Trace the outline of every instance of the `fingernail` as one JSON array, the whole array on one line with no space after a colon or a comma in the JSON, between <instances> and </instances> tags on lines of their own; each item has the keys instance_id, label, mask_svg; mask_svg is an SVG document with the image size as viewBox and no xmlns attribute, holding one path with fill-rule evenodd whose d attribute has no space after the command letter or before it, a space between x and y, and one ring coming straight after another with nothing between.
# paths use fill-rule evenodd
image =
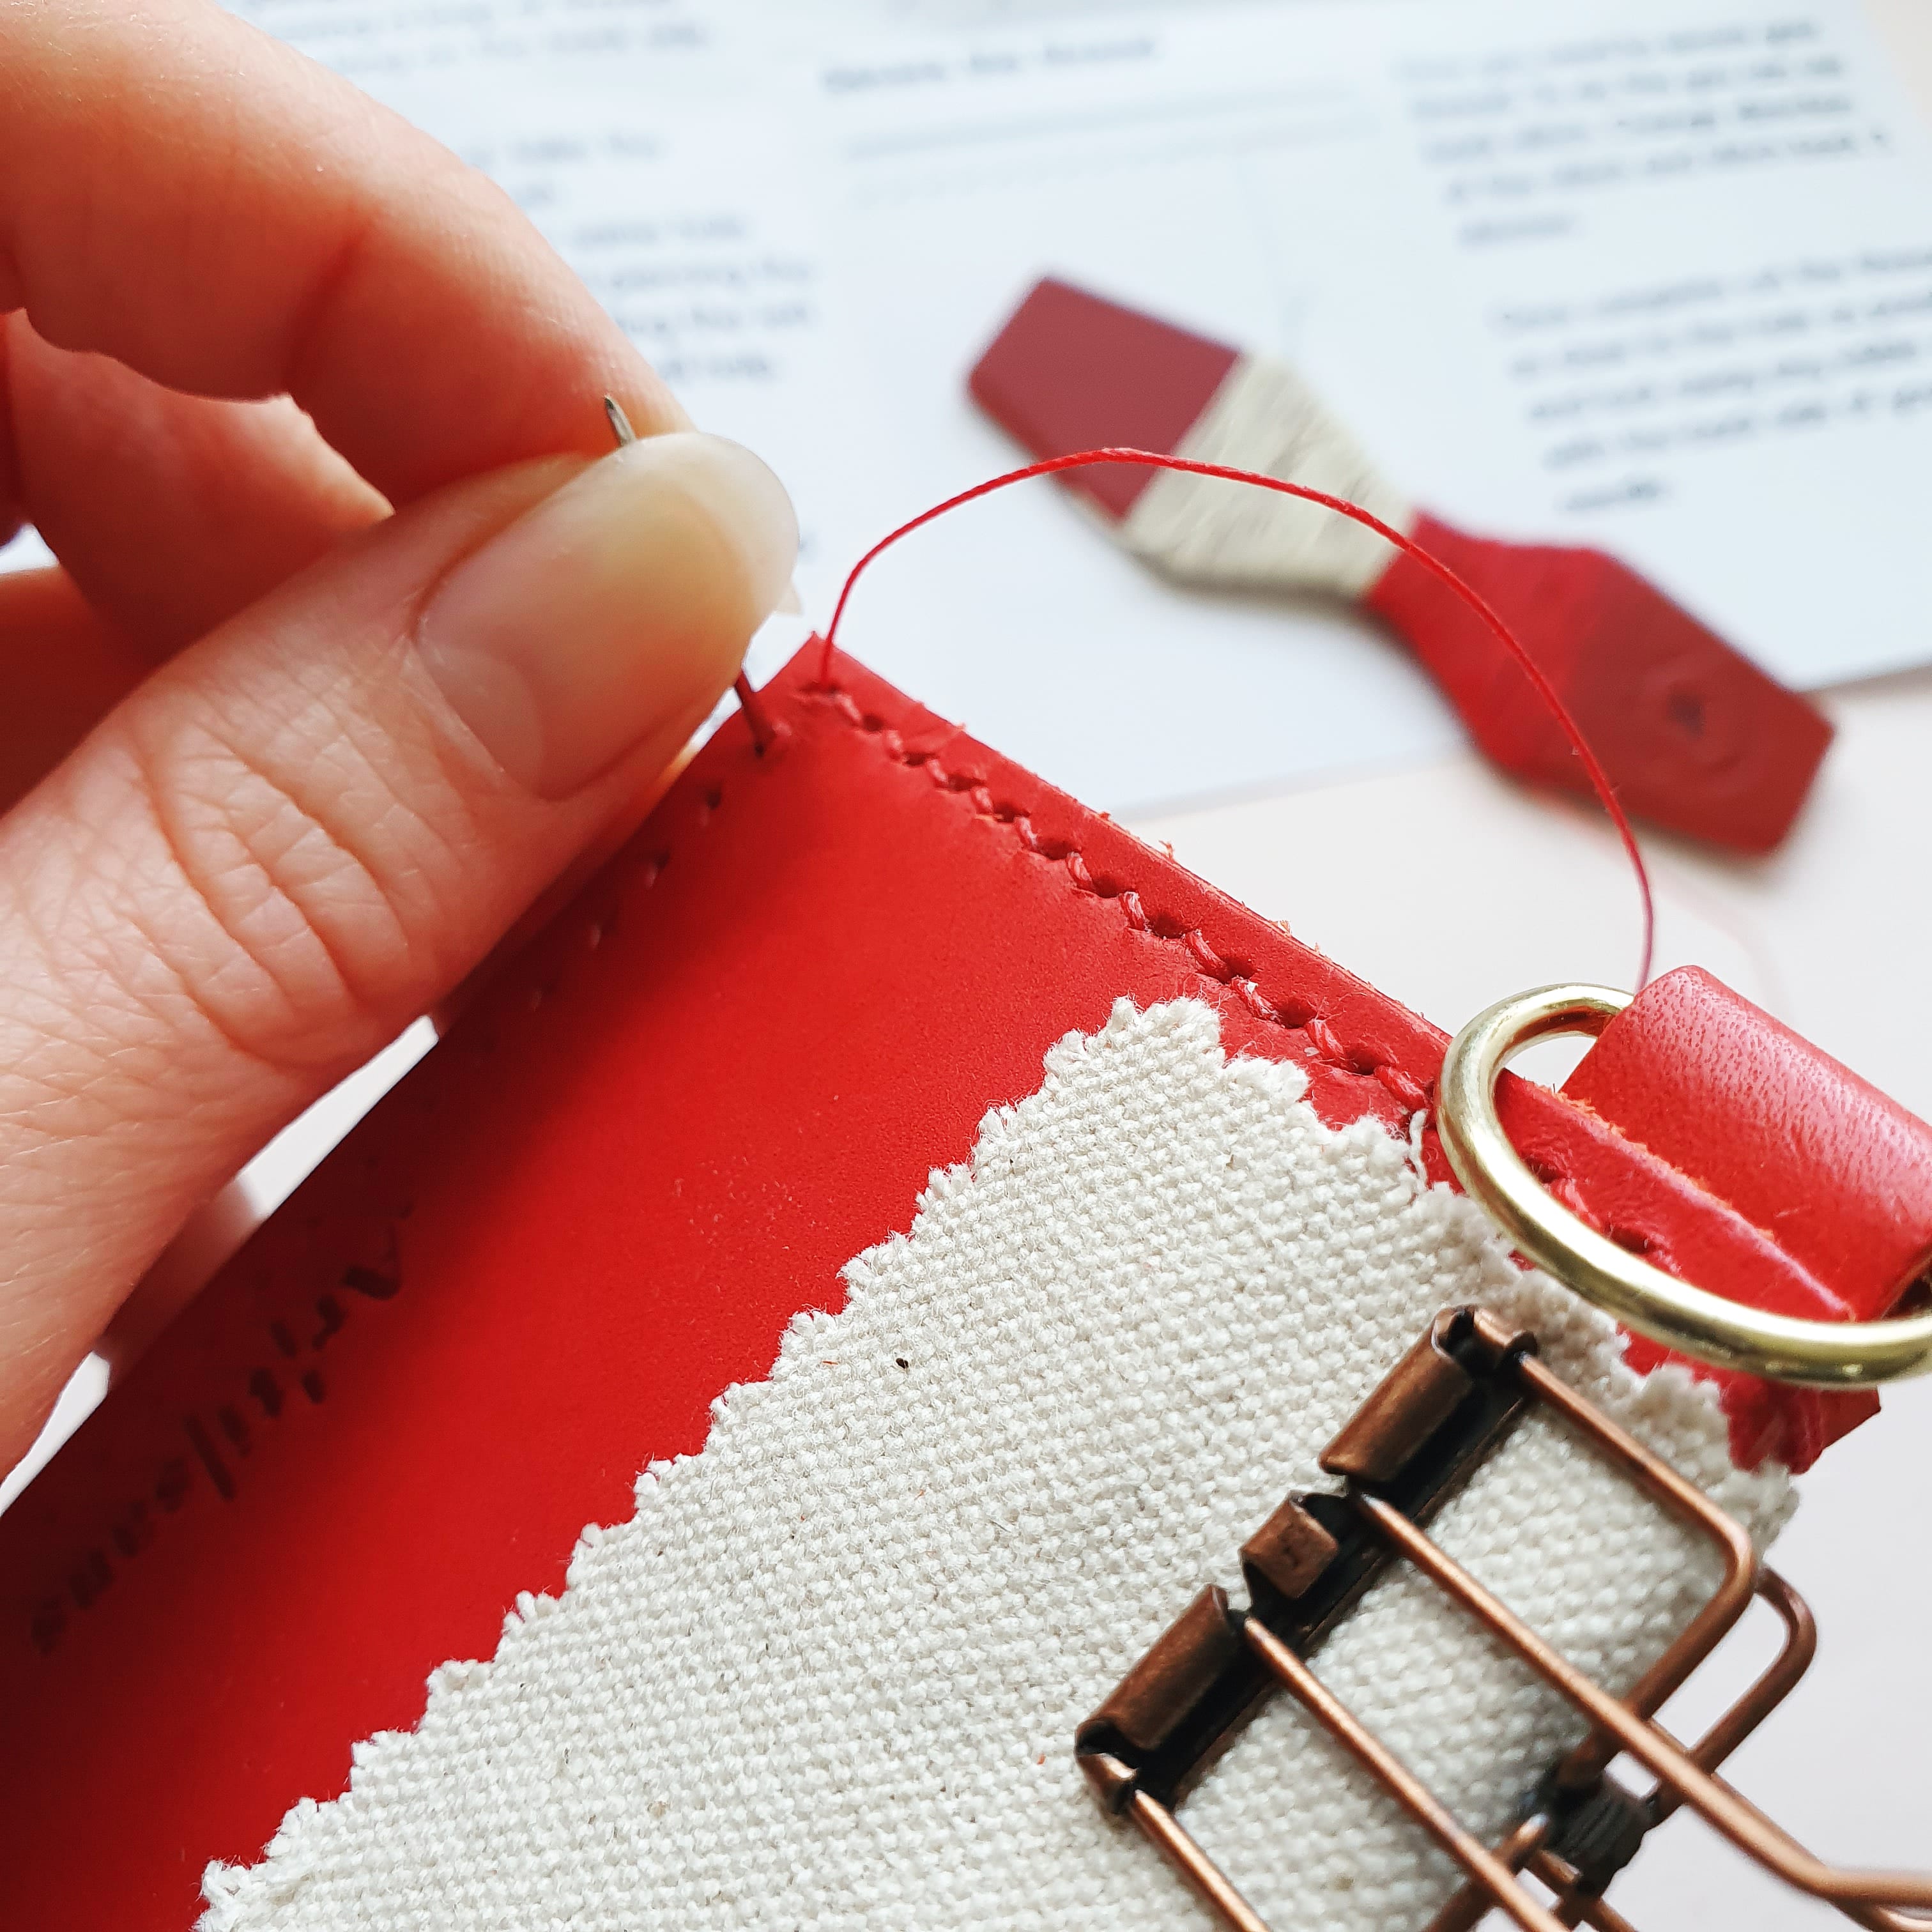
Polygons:
<instances>
[{"instance_id":1,"label":"fingernail","mask_svg":"<svg viewBox=\"0 0 1932 1932\"><path fill-rule=\"evenodd\" d=\"M764 464L740 446L708 435L678 432L644 439L597 461L460 563L432 597L420 621L416 644L424 664L460 719L512 778L546 799L566 797L639 748L661 741L667 762L736 673L749 638L784 595L796 554L796 521L782 484Z\"/></svg>"}]
</instances>

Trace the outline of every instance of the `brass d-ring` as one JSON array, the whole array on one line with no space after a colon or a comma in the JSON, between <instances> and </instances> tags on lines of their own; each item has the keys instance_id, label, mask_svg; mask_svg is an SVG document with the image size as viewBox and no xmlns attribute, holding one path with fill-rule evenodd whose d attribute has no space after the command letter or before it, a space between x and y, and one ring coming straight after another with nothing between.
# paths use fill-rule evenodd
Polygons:
<instances>
[{"instance_id":1,"label":"brass d-ring","mask_svg":"<svg viewBox=\"0 0 1932 1932\"><path fill-rule=\"evenodd\" d=\"M1566 1034L1598 1034L1630 1000L1628 994L1590 985L1555 985L1498 1002L1468 1022L1454 1039L1444 1061L1438 1090L1438 1123L1444 1153L1466 1192L1488 1212L1522 1255L1629 1328L1691 1358L1782 1382L1828 1390L1870 1386L1932 1370L1932 1312L1870 1322L1834 1323L1762 1312L1678 1280L1608 1239L1559 1204L1536 1178L1508 1141L1496 1110L1496 1083L1508 1058L1534 1040Z\"/></svg>"}]
</instances>

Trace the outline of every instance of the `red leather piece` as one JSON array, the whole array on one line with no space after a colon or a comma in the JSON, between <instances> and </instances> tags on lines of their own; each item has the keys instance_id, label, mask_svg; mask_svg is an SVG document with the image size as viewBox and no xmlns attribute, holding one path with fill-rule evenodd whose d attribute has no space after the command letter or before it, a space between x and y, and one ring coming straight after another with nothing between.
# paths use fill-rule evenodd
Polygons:
<instances>
[{"instance_id":1,"label":"red leather piece","mask_svg":"<svg viewBox=\"0 0 1932 1932\"><path fill-rule=\"evenodd\" d=\"M1563 1091L1748 1216L1864 1320L1883 1317L1932 1263L1932 1127L1702 969L1687 966L1656 980L1607 1028L1566 1082Z\"/></svg>"},{"instance_id":2,"label":"red leather piece","mask_svg":"<svg viewBox=\"0 0 1932 1932\"><path fill-rule=\"evenodd\" d=\"M1658 825L1721 845L1756 852L1776 846L1800 808L1833 734L1824 718L1625 566L1592 550L1517 544L1471 537L1424 514L1412 535L1482 594L1509 624L1556 686L1630 810ZM1114 445L1172 453L1238 358L1234 350L1050 278L1034 287L971 373L968 387L982 406L1036 459ZM1589 783L1556 721L1486 625L1422 565L1400 553L1362 600L1404 638L1454 704L1479 747L1504 770L1526 781L1588 794ZM1126 514L1154 471L1098 466L1068 472L1059 480L1116 519Z\"/></svg>"},{"instance_id":3,"label":"red leather piece","mask_svg":"<svg viewBox=\"0 0 1932 1932\"><path fill-rule=\"evenodd\" d=\"M1631 812L1678 832L1750 852L1768 850L1783 838L1802 804L1832 736L1832 727L1808 702L1777 682L1628 567L1595 550L1505 544L1468 536L1424 514L1412 533L1415 541L1474 588L1508 624L1556 688ZM1485 754L1517 778L1589 794L1589 782L1560 727L1516 663L1475 614L1415 560L1399 554L1364 602L1403 637L1445 691Z\"/></svg>"},{"instance_id":4,"label":"red leather piece","mask_svg":"<svg viewBox=\"0 0 1932 1932\"><path fill-rule=\"evenodd\" d=\"M987 413L1035 457L1042 458L1111 445L1171 453L1203 410L1238 357L1236 350L1049 278L1036 284L968 377L970 391ZM1070 472L1060 480L1114 519L1124 517L1156 472L1146 468L1098 466Z\"/></svg>"},{"instance_id":5,"label":"red leather piece","mask_svg":"<svg viewBox=\"0 0 1932 1932\"><path fill-rule=\"evenodd\" d=\"M7 1742L0 1808L0 1923L187 1932L206 1860L252 1858L292 1802L342 1790L353 1740L418 1718L426 1675L442 1660L489 1655L519 1591L557 1589L580 1526L628 1516L634 1472L702 1444L712 1400L732 1382L764 1375L795 1311L841 1304L840 1266L909 1221L930 1169L965 1157L985 1111L1036 1090L1052 1041L1102 1022L1114 1000L1202 997L1220 1012L1228 1048L1303 1065L1324 1118L1403 1124L1439 1070L1443 1035L1119 829L989 752L843 658L836 695L813 688L814 649L767 688L788 738L761 762L738 719L703 751L621 856L473 1002L454 1029L158 1342L0 1524L0 1697ZM1519 1142L1589 1211L1720 1292L1825 1316L1842 1306L1751 1222L1560 1096L1511 1080L1502 1105ZM1804 1400L1732 1388L1741 1448L1804 1456Z\"/></svg>"}]
</instances>

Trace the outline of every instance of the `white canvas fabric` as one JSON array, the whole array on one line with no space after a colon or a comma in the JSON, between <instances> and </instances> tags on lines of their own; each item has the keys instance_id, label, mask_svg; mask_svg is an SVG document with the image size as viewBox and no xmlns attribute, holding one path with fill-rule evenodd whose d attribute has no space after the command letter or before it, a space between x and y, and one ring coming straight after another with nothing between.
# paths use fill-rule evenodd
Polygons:
<instances>
[{"instance_id":1,"label":"white canvas fabric","mask_svg":"<svg viewBox=\"0 0 1932 1932\"><path fill-rule=\"evenodd\" d=\"M1155 471L1120 524L1119 537L1130 550L1174 577L1219 586L1328 592L1354 598L1367 590L1384 572L1395 554L1386 539L1336 512L1302 500L1180 472ZM1261 472L1319 489L1364 508L1406 535L1413 526L1416 513L1408 500L1379 474L1348 430L1288 364L1251 355L1236 362L1174 453L1189 459Z\"/></svg>"},{"instance_id":2,"label":"white canvas fabric","mask_svg":"<svg viewBox=\"0 0 1932 1932\"><path fill-rule=\"evenodd\" d=\"M1037 1094L986 1119L970 1164L934 1175L910 1228L851 1263L847 1308L796 1321L769 1380L722 1397L703 1453L647 1472L631 1520L585 1533L560 1599L524 1599L494 1658L436 1672L421 1726L362 1745L346 1796L292 1810L259 1865L208 1872L204 1932L624 1932L717 1927L1168 1928L1210 1922L1142 1839L1102 1814L1072 1760L1074 1727L1206 1581L1238 1588L1236 1550L1291 1487L1320 1486L1318 1450L1440 1307L1474 1300L1535 1327L1552 1364L1766 1538L1790 1504L1782 1471L1736 1472L1715 1398L1679 1370L1634 1376L1607 1320L1510 1261L1478 1210L1420 1178L1409 1148L1372 1123L1331 1132L1305 1103L1298 1070L1223 1054L1213 1011L1186 1000L1142 1012L1123 1003L1102 1031L1056 1046ZM1714 1570L1697 1546L1545 1418L1532 1416L1437 1521L1439 1539L1586 1670L1626 1688L1708 1594ZM1183 1816L1280 1931L1376 1932L1422 1923L1454 1883L1442 1858L1284 1696L1270 1705L1186 1804ZM1480 1831L1500 1837L1533 1777L1581 1727L1415 1576L1396 1574L1316 1653L1318 1672Z\"/></svg>"}]
</instances>

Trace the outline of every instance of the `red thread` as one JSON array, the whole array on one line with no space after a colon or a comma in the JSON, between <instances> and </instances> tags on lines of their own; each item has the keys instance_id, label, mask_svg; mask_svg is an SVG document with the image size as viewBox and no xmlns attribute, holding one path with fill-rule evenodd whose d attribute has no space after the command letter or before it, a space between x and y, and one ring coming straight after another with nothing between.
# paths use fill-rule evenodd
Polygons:
<instances>
[{"instance_id":1,"label":"red thread","mask_svg":"<svg viewBox=\"0 0 1932 1932\"><path fill-rule=\"evenodd\" d=\"M858 578L880 555L902 539L957 508L1013 484L1054 472L1108 464L1174 470L1258 487L1320 505L1367 527L1430 571L1474 613L1516 662L1574 748L1592 787L1610 817L1636 876L1641 902L1642 941L1636 986L1640 991L1649 979L1654 949L1654 910L1651 880L1633 829L1594 751L1555 688L1508 625L1480 595L1430 551L1360 506L1319 490L1262 474L1134 448L1108 448L1072 453L1026 466L984 482L929 508L886 536L862 556L848 573L824 637L819 683L830 686L832 656L840 622ZM741 677L740 699L747 694Z\"/></svg>"},{"instance_id":2,"label":"red thread","mask_svg":"<svg viewBox=\"0 0 1932 1932\"><path fill-rule=\"evenodd\" d=\"M1285 1024L1280 1010L1262 994L1256 982L1244 977L1238 977L1228 982L1232 988L1256 1016L1268 1023Z\"/></svg>"},{"instance_id":3,"label":"red thread","mask_svg":"<svg viewBox=\"0 0 1932 1932\"><path fill-rule=\"evenodd\" d=\"M1198 929L1194 928L1184 935L1184 940L1205 975L1225 983L1234 976L1232 971Z\"/></svg>"},{"instance_id":4,"label":"red thread","mask_svg":"<svg viewBox=\"0 0 1932 1932\"><path fill-rule=\"evenodd\" d=\"M742 668L734 680L734 690L745 713L756 754L763 756L776 735L761 700Z\"/></svg>"},{"instance_id":5,"label":"red thread","mask_svg":"<svg viewBox=\"0 0 1932 1932\"><path fill-rule=\"evenodd\" d=\"M1306 1022L1302 1029L1323 1059L1339 1066L1352 1065L1352 1058L1324 1016L1316 1014Z\"/></svg>"}]
</instances>

